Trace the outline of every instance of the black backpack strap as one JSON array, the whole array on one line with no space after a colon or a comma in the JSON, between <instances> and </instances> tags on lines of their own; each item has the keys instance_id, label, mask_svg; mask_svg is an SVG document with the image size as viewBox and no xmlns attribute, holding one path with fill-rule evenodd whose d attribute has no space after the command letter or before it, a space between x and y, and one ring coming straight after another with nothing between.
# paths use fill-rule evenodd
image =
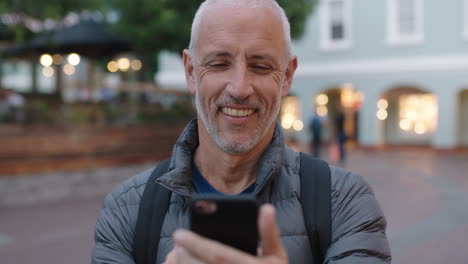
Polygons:
<instances>
[{"instance_id":1,"label":"black backpack strap","mask_svg":"<svg viewBox=\"0 0 468 264\"><path fill-rule=\"evenodd\" d=\"M156 179L167 172L170 164L170 158L160 163L153 171L146 184L140 203L134 237L134 241L133 256L136 264L152 264L156 263L158 245L159 243L162 226L170 201L171 192L160 185L156 183Z\"/></svg>"},{"instance_id":2,"label":"black backpack strap","mask_svg":"<svg viewBox=\"0 0 468 264\"><path fill-rule=\"evenodd\" d=\"M314 259L314 263L323 263L328 248L331 242L331 174L329 165L325 162L314 158L304 153L300 153L301 159L300 169L301 195L300 199L302 204L304 217L307 231Z\"/></svg>"}]
</instances>

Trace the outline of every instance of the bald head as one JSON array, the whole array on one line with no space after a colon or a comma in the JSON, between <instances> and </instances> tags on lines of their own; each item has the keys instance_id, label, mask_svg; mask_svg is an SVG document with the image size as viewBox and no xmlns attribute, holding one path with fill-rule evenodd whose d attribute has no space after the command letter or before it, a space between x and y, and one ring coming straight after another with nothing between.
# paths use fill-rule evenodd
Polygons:
<instances>
[{"instance_id":1,"label":"bald head","mask_svg":"<svg viewBox=\"0 0 468 264\"><path fill-rule=\"evenodd\" d=\"M286 49L286 57L289 59L292 55L291 44L290 29L290 25L283 8L279 6L275 0L205 0L200 6L195 15L194 19L192 23L191 34L189 49L191 55L195 57L195 49L197 45L199 36L200 29L200 25L203 17L209 13L214 11L218 8L232 8L233 11L239 8L257 9L264 8L269 8L273 10L277 17L281 22L281 29L283 33Z\"/></svg>"}]
</instances>

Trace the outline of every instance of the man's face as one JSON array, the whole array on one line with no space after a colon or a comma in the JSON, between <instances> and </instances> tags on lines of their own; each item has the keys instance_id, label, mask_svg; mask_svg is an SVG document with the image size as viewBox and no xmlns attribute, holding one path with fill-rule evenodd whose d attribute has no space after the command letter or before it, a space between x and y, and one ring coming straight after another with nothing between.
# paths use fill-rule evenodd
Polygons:
<instances>
[{"instance_id":1,"label":"man's face","mask_svg":"<svg viewBox=\"0 0 468 264\"><path fill-rule=\"evenodd\" d=\"M292 76L297 64L296 58L289 60L287 56L286 43L280 19L276 12L269 8L242 8L237 6L236 10L227 7L211 6L206 10L200 22L198 40L195 45L193 57L184 50L184 61L189 89L195 96L198 115L210 137L224 152L234 155L245 153L251 150L261 142L272 139L265 137L268 132L272 133L280 105L281 97L287 94L290 87Z\"/></svg>"}]
</instances>

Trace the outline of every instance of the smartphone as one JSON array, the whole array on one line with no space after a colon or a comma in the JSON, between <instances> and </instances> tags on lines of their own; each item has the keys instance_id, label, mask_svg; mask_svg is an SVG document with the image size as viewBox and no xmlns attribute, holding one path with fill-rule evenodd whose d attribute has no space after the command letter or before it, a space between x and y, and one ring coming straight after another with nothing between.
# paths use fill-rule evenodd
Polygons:
<instances>
[{"instance_id":1,"label":"smartphone","mask_svg":"<svg viewBox=\"0 0 468 264\"><path fill-rule=\"evenodd\" d=\"M211 195L195 195L192 200L190 207L190 229L194 232L206 237L236 248L253 255L257 255L257 250L259 238L257 225L258 211L258 202L251 196L233 196Z\"/></svg>"}]
</instances>

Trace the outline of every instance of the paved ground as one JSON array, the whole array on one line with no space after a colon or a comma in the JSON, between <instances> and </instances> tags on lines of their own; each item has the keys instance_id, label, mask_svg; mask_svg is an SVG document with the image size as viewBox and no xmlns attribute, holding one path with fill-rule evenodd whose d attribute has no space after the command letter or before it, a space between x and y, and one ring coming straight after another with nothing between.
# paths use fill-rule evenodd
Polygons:
<instances>
[{"instance_id":1,"label":"paved ground","mask_svg":"<svg viewBox=\"0 0 468 264\"><path fill-rule=\"evenodd\" d=\"M400 151L392 150L383 152L354 151L350 156L346 167L362 174L369 182L375 191L389 222L388 234L393 254L393 263L402 264L438 264L442 263L461 264L468 264L468 154L438 154L428 150L406 150ZM92 198L43 203L39 205L0 209L0 262L4 264L16 264L89 263L93 239L93 229L103 196Z\"/></svg>"},{"instance_id":2,"label":"paved ground","mask_svg":"<svg viewBox=\"0 0 468 264\"><path fill-rule=\"evenodd\" d=\"M387 152L383 153L367 152L358 152L351 156L347 168L362 174L369 182L373 188L388 220L388 233L393 255L393 263L402 264L439 264L443 263L460 264L468 263L468 154L460 155L439 154L425 150L413 151L408 150L401 152Z\"/></svg>"}]
</instances>

